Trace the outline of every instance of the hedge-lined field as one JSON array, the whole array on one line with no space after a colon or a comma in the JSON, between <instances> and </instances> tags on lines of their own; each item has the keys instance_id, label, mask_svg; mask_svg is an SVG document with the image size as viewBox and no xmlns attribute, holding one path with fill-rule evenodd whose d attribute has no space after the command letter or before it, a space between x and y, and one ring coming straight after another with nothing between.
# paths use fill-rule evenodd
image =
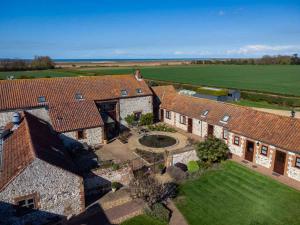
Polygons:
<instances>
[{"instance_id":1,"label":"hedge-lined field","mask_svg":"<svg viewBox=\"0 0 300 225\"><path fill-rule=\"evenodd\" d=\"M282 94L300 96L300 66L292 65L184 65L180 66L164 66L142 67L140 68L144 77L150 79L170 81L198 85L203 85L250 90ZM41 71L11 72L0 72L0 78L4 79L8 75L14 75L17 77L24 76L44 77L67 76L90 75L123 74L133 73L134 68L124 67L100 68L102 67L94 69L83 69L66 70L60 69Z\"/></svg>"},{"instance_id":2,"label":"hedge-lined field","mask_svg":"<svg viewBox=\"0 0 300 225\"><path fill-rule=\"evenodd\" d=\"M180 195L176 200L177 206L187 220L190 225L206 224L213 225L284 225L288 224L292 225L300 224L299 210L300 200L300 192L282 184L268 177L262 175L236 163L231 161L226 161L223 165L222 169L215 171L211 171L203 175L198 179L190 181L180 186Z\"/></svg>"}]
</instances>

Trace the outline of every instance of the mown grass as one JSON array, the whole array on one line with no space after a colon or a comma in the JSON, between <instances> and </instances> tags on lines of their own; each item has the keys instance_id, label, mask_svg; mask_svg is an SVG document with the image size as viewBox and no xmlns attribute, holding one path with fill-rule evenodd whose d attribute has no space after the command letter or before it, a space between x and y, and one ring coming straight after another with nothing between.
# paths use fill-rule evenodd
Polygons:
<instances>
[{"instance_id":1,"label":"mown grass","mask_svg":"<svg viewBox=\"0 0 300 225\"><path fill-rule=\"evenodd\" d=\"M167 224L158 220L153 218L146 215L140 215L135 217L134 217L121 223L121 225L167 225Z\"/></svg>"},{"instance_id":2,"label":"mown grass","mask_svg":"<svg viewBox=\"0 0 300 225\"><path fill-rule=\"evenodd\" d=\"M243 106L253 107L260 108L274 109L283 110L287 110L289 111L293 108L285 106L284 106L273 104L271 104L267 102L261 101L257 102L243 99L242 100L235 102L232 103Z\"/></svg>"},{"instance_id":3,"label":"mown grass","mask_svg":"<svg viewBox=\"0 0 300 225\"><path fill-rule=\"evenodd\" d=\"M300 96L300 90L299 86L300 82L300 66L292 65L182 65L180 66L164 66L142 67L140 68L144 77L149 79L162 80L183 83L198 85L204 85L247 90L251 90L274 93ZM135 69L134 67L109 67L105 68L101 67L100 68L90 69L83 68L79 69L68 70L60 69L41 71L9 72L0 72L0 78L4 79L9 74L18 77L22 75L41 77L51 76L52 77L88 75L126 74L133 73Z\"/></svg>"},{"instance_id":4,"label":"mown grass","mask_svg":"<svg viewBox=\"0 0 300 225\"><path fill-rule=\"evenodd\" d=\"M189 181L181 186L179 191L180 195L176 201L177 206L187 220L190 225L196 225L200 224L205 225L296 225L300 224L300 192L290 188L271 179L248 169L231 161L227 161L220 170L209 172L197 180Z\"/></svg>"}]
</instances>

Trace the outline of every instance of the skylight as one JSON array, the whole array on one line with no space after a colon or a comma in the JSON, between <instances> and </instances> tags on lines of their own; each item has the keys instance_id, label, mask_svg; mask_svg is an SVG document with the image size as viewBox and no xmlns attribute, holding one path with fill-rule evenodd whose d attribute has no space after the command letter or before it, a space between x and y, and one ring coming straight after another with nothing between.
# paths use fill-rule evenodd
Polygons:
<instances>
[{"instance_id":1,"label":"skylight","mask_svg":"<svg viewBox=\"0 0 300 225\"><path fill-rule=\"evenodd\" d=\"M46 97L44 96L39 96L38 99L38 103L45 103L46 101Z\"/></svg>"},{"instance_id":2,"label":"skylight","mask_svg":"<svg viewBox=\"0 0 300 225\"><path fill-rule=\"evenodd\" d=\"M201 116L206 117L208 115L209 111L207 110L206 110L202 112Z\"/></svg>"},{"instance_id":3,"label":"skylight","mask_svg":"<svg viewBox=\"0 0 300 225\"><path fill-rule=\"evenodd\" d=\"M78 100L83 100L84 99L82 94L80 93L76 93L75 95L75 99Z\"/></svg>"},{"instance_id":4,"label":"skylight","mask_svg":"<svg viewBox=\"0 0 300 225\"><path fill-rule=\"evenodd\" d=\"M125 90L121 90L121 96L127 96L128 95L127 90L123 89Z\"/></svg>"},{"instance_id":5,"label":"skylight","mask_svg":"<svg viewBox=\"0 0 300 225\"><path fill-rule=\"evenodd\" d=\"M221 120L221 122L227 123L229 121L230 117L229 115L225 115Z\"/></svg>"},{"instance_id":6,"label":"skylight","mask_svg":"<svg viewBox=\"0 0 300 225\"><path fill-rule=\"evenodd\" d=\"M142 93L142 89L141 88L137 88L136 91L136 93L141 94Z\"/></svg>"}]
</instances>

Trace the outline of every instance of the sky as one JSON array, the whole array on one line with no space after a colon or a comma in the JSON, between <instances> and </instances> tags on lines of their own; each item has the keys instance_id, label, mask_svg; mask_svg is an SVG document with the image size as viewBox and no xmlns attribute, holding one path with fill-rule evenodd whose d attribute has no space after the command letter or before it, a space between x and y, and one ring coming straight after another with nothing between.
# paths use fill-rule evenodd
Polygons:
<instances>
[{"instance_id":1,"label":"sky","mask_svg":"<svg viewBox=\"0 0 300 225\"><path fill-rule=\"evenodd\" d=\"M13 0L7 1L3 0L0 5L0 58L31 58L37 55L47 55L56 59L107 58L111 59L124 58L190 58L259 57L266 54L272 55L300 53L300 0L280 0L276 1L260 0L204 0L92 0L53 0L49 1L43 0Z\"/></svg>"}]
</instances>

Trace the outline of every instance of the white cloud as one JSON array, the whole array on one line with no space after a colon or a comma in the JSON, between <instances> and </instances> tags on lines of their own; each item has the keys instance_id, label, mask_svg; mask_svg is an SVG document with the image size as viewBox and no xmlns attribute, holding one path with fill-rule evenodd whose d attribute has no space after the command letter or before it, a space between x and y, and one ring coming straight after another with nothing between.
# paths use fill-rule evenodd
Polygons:
<instances>
[{"instance_id":1,"label":"white cloud","mask_svg":"<svg viewBox=\"0 0 300 225\"><path fill-rule=\"evenodd\" d=\"M188 56L198 56L209 55L210 53L209 51L203 50L190 50L192 51L186 50L188 51L177 51L173 52L174 55L178 55L178 56L180 55L185 56L183 55Z\"/></svg>"},{"instance_id":2,"label":"white cloud","mask_svg":"<svg viewBox=\"0 0 300 225\"><path fill-rule=\"evenodd\" d=\"M231 54L247 55L248 54L256 55L267 54L290 54L300 50L300 45L267 45L257 44L255 45L247 45L237 49L226 50L226 54L232 55Z\"/></svg>"}]
</instances>

